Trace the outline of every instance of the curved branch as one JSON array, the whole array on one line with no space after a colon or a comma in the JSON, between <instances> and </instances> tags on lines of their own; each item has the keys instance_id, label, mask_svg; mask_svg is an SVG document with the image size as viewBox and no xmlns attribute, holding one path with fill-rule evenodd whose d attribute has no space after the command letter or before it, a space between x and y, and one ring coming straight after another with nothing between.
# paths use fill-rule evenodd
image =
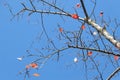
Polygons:
<instances>
[{"instance_id":1,"label":"curved branch","mask_svg":"<svg viewBox=\"0 0 120 80\"><path fill-rule=\"evenodd\" d=\"M107 79L105 80L111 80L111 79L114 75L120 71L120 67L118 67Z\"/></svg>"}]
</instances>

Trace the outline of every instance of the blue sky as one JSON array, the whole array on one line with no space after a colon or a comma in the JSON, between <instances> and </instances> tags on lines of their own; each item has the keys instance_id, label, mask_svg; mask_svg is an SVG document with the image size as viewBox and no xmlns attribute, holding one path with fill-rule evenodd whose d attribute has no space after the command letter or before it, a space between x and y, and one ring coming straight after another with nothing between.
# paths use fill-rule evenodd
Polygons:
<instances>
[{"instance_id":1,"label":"blue sky","mask_svg":"<svg viewBox=\"0 0 120 80\"><path fill-rule=\"evenodd\" d=\"M12 9L14 12L18 11L21 7L19 3L19 0L18 2L15 0L11 0L5 1L1 0L0 5L0 27L0 65L1 63L0 70L0 79L3 80L20 80L24 77L18 76L16 76L18 72L24 68L25 68L25 65L29 63L26 62L30 62L29 59L26 59L20 62L16 58L27 54L26 51L26 50L30 48L31 43L36 39L36 36L41 32L38 30L41 30L40 23L38 23L37 24L36 19L37 21L40 15L32 16L30 17L30 23L28 23L28 20L29 18L26 16L17 20L16 18L11 21L9 20L13 17L12 16L9 12L8 8L6 8L3 4L6 2L8 2L12 8ZM62 61L58 62L50 60L42 69L37 72L39 72L41 76L40 75L39 79L35 77L31 77L31 79L30 80L34 79L35 80L83 80L78 77L82 76L80 73L84 72L79 69L82 69L82 65L75 64L74 65L72 61L75 55L72 55L74 56L68 59L71 59L71 63L70 61L65 63L64 60L65 58L66 60L67 56L65 56L60 60ZM101 10L104 11L104 14L107 19L107 17L114 18L120 18L120 11L118 10L120 6L120 4L119 6L120 0L114 0L116 1L110 0L112 1L102 0L97 0L97 7L96 13L99 17L99 13ZM75 24L71 24L62 22L60 18L60 20L58 20L59 18L55 16L54 17L48 16L49 17L45 17L46 23L47 21L47 27L48 25L51 26L46 29L54 31L57 29L55 25L53 24L56 22L60 22L60 25L65 26L63 25L67 26L76 25L77 23L76 21ZM64 0L63 3L66 7L66 10L68 10L71 12L73 11L68 6L75 4L79 2L79 0L68 2L70 1L68 0L67 1L68 3L65 5L66 2ZM66 65L68 65L71 64L69 68L66 67ZM69 17L67 21L71 21ZM88 7L89 5L89 3L85 3L87 4ZM56 17L57 21L54 21ZM54 28L51 29L52 25ZM83 16L85 15L80 14ZM52 34L51 32L48 33ZM65 29L67 29L66 26ZM72 29L71 27L70 29ZM116 80L115 78L114 80ZM89 8L88 9L89 11Z\"/></svg>"}]
</instances>

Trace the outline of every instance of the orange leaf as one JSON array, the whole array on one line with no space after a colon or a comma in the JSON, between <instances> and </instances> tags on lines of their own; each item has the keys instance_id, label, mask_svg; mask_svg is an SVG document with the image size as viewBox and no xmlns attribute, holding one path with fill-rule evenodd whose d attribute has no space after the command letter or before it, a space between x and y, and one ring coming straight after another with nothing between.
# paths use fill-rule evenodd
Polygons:
<instances>
[{"instance_id":1,"label":"orange leaf","mask_svg":"<svg viewBox=\"0 0 120 80\"><path fill-rule=\"evenodd\" d=\"M85 28L84 24L83 26L82 24L81 29L84 30Z\"/></svg>"},{"instance_id":2,"label":"orange leaf","mask_svg":"<svg viewBox=\"0 0 120 80\"><path fill-rule=\"evenodd\" d=\"M119 58L120 57L115 55L114 58L114 60L118 60Z\"/></svg>"},{"instance_id":3,"label":"orange leaf","mask_svg":"<svg viewBox=\"0 0 120 80\"><path fill-rule=\"evenodd\" d=\"M71 17L75 19L78 19L80 17L76 14L72 14Z\"/></svg>"},{"instance_id":4,"label":"orange leaf","mask_svg":"<svg viewBox=\"0 0 120 80\"><path fill-rule=\"evenodd\" d=\"M93 55L92 54L92 51L91 51L86 54L89 56Z\"/></svg>"},{"instance_id":5,"label":"orange leaf","mask_svg":"<svg viewBox=\"0 0 120 80\"><path fill-rule=\"evenodd\" d=\"M101 11L100 14L100 16L103 16L103 11Z\"/></svg>"},{"instance_id":6,"label":"orange leaf","mask_svg":"<svg viewBox=\"0 0 120 80\"><path fill-rule=\"evenodd\" d=\"M60 27L59 30L61 32L63 32L63 28Z\"/></svg>"},{"instance_id":7,"label":"orange leaf","mask_svg":"<svg viewBox=\"0 0 120 80\"><path fill-rule=\"evenodd\" d=\"M38 64L36 63L32 63L29 65L33 68L38 68Z\"/></svg>"},{"instance_id":8,"label":"orange leaf","mask_svg":"<svg viewBox=\"0 0 120 80\"><path fill-rule=\"evenodd\" d=\"M80 3L77 3L76 6L78 8L80 8Z\"/></svg>"},{"instance_id":9,"label":"orange leaf","mask_svg":"<svg viewBox=\"0 0 120 80\"><path fill-rule=\"evenodd\" d=\"M38 77L41 75L37 73L34 73L33 76Z\"/></svg>"}]
</instances>

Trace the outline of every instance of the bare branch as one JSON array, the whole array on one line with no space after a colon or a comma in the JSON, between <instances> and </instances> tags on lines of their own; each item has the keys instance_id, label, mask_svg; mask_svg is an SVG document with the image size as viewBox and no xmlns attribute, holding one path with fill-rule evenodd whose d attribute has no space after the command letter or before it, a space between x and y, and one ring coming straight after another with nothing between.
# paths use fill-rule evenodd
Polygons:
<instances>
[{"instance_id":1,"label":"bare branch","mask_svg":"<svg viewBox=\"0 0 120 80\"><path fill-rule=\"evenodd\" d=\"M92 26L99 32L109 41L116 47L120 49L120 42L114 39L112 35L111 35L104 29L99 25L90 19L88 20L88 24L90 24Z\"/></svg>"},{"instance_id":2,"label":"bare branch","mask_svg":"<svg viewBox=\"0 0 120 80\"><path fill-rule=\"evenodd\" d=\"M105 80L111 80L112 77L120 71L120 67L118 67L107 79Z\"/></svg>"},{"instance_id":3,"label":"bare branch","mask_svg":"<svg viewBox=\"0 0 120 80\"><path fill-rule=\"evenodd\" d=\"M86 20L89 19L87 11L84 4L83 0L80 0L80 1L82 5L83 10L86 17Z\"/></svg>"},{"instance_id":4,"label":"bare branch","mask_svg":"<svg viewBox=\"0 0 120 80\"><path fill-rule=\"evenodd\" d=\"M87 50L90 50L103 53L108 54L119 56L120 56L120 54L116 54L112 52L107 51L94 48L85 47L75 46L68 45L69 48L75 48Z\"/></svg>"}]
</instances>

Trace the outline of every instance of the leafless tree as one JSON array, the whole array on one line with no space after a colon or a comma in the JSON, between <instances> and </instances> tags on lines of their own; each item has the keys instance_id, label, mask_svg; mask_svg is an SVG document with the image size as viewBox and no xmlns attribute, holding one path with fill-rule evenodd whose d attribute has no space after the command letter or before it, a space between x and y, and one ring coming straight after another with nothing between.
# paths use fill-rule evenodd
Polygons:
<instances>
[{"instance_id":1,"label":"leafless tree","mask_svg":"<svg viewBox=\"0 0 120 80\"><path fill-rule=\"evenodd\" d=\"M11 10L10 10L13 16L13 18L18 17L22 15L26 15L26 14L30 17L34 15L38 16L40 20L41 28L40 33L37 37L36 39L31 45L30 49L26 50L28 54L23 57L35 57L35 59L28 65L27 65L26 69L20 72L21 73L26 73L23 75L25 75L24 79L26 79L29 74L29 73L32 69L30 67L39 69L43 67L47 61L54 58L58 61L62 56L67 55L69 56L69 52L72 52L73 55L77 55L74 59L74 63L78 63L81 61L83 62L85 74L85 79L88 80L111 80L116 75L118 76L120 68L119 65L119 61L120 53L119 55L120 49L119 34L120 25L116 19L113 20L104 18L104 13L103 11L99 12L99 17L96 13L96 11L98 11L96 7L96 0L78 0L79 3L73 5L75 5L76 6L69 8L65 2L64 4L62 0L26 0L28 1L21 2L22 8L22 9L15 14L13 14ZM55 27L48 25L47 26L48 22L47 20L52 21L50 20L55 20L54 23ZM108 73L109 75L107 78L102 76L104 76ZM112 68L111 73L106 72ZM92 4L90 5L85 5L86 2ZM91 8L88 12L88 7L92 7ZM114 24L114 27L111 27L111 24ZM93 74L92 78L88 75L90 75ZM36 65L30 65L34 63L36 63ZM33 50L35 54L32 53L32 49ZM62 5L66 4L66 6Z\"/></svg>"}]
</instances>

